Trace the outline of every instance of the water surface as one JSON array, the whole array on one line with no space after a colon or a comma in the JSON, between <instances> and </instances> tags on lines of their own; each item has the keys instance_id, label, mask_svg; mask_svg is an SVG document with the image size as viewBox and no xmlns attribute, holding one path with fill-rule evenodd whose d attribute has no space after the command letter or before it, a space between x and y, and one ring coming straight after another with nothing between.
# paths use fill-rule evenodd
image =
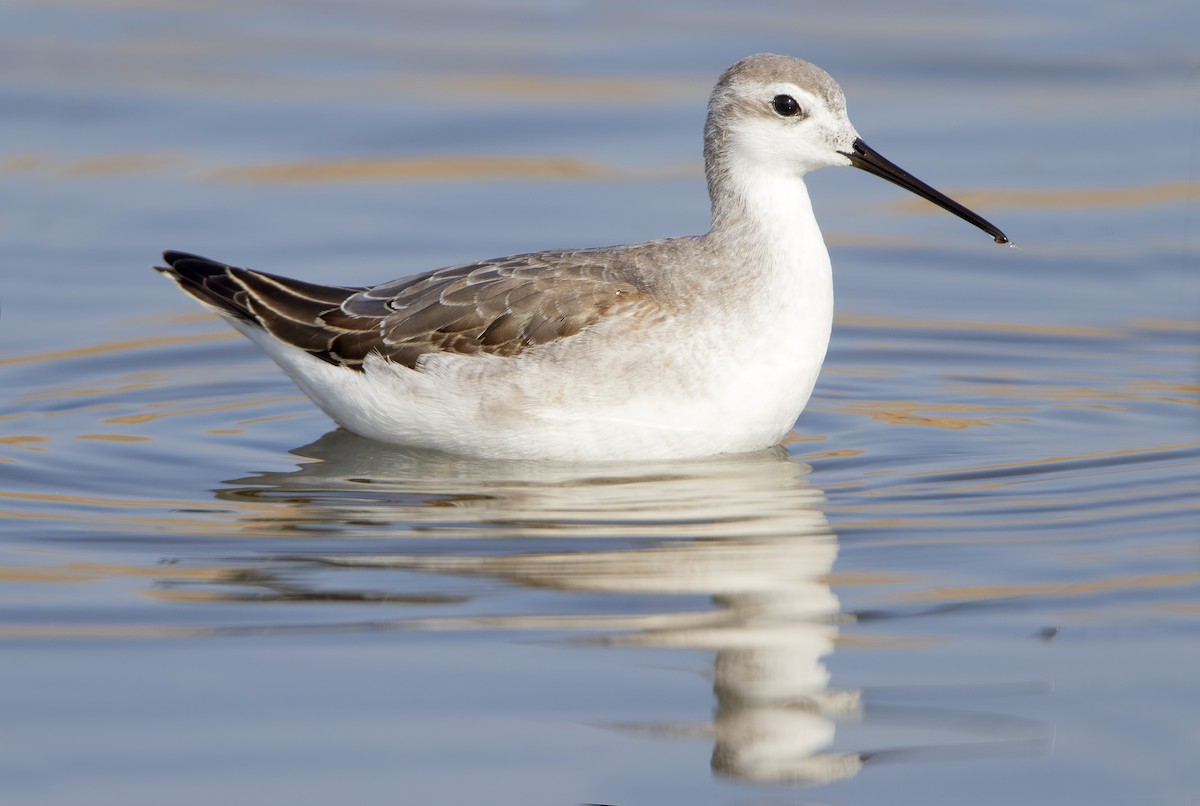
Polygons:
<instances>
[{"instance_id":1,"label":"water surface","mask_svg":"<svg viewBox=\"0 0 1200 806\"><path fill-rule=\"evenodd\" d=\"M0 10L5 70L1 75L0 305L0 793L6 802L40 804L246 801L554 804L1189 803L1199 797L1200 511L1200 239L1196 238L1200 96L1195 4L987 4L968 11L933 3L798 12L794 4L488 4L64 3ZM403 452L338 432L255 348L148 270L160 248L179 248L306 279L359 284L471 259L549 247L595 245L700 231L708 221L698 147L704 102L714 77L737 58L762 49L798 54L826 67L844 84L856 125L873 147L1001 224L1020 249L1001 249L961 222L860 173L827 170L809 183L834 261L839 310L829 357L812 402L780 449L691 463L574 466L477 462Z\"/></svg>"}]
</instances>

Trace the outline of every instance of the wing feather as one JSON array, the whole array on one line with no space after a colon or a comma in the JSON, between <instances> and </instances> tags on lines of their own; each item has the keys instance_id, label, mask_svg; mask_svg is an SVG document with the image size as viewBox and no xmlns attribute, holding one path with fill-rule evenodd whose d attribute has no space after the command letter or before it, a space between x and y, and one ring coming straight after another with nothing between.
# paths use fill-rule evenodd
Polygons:
<instances>
[{"instance_id":1,"label":"wing feather","mask_svg":"<svg viewBox=\"0 0 1200 806\"><path fill-rule=\"evenodd\" d=\"M185 253L169 252L163 254L169 268L160 268L190 294L219 311L264 328L271 335L334 364L360 371L367 356L372 354L417 370L422 356L439 354L514 356L529 348L571 337L602 320L619 306L654 306L650 296L627 275L611 249L522 255L452 267L367 288L319 285L226 265Z\"/></svg>"}]
</instances>

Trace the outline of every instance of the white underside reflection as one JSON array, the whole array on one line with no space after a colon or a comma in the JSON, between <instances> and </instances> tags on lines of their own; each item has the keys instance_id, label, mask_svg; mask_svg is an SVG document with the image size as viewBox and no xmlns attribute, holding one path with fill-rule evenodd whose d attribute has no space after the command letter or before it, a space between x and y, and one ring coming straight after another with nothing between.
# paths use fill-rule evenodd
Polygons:
<instances>
[{"instance_id":1,"label":"white underside reflection","mask_svg":"<svg viewBox=\"0 0 1200 806\"><path fill-rule=\"evenodd\" d=\"M307 533L344 540L345 549L325 538L313 552L272 557L257 584L273 585L289 599L328 597L322 586L347 587L338 569L377 569L391 569L503 581L520 589L615 594L595 599L581 612L576 598L563 595L559 611L540 597L537 612L438 613L382 622L373 616L370 629L421 630L563 630L592 645L688 648L712 653L713 716L685 724L639 721L594 720L612 729L644 736L706 738L713 743L712 770L748 781L815 784L853 776L874 753L830 751L838 720L861 716L861 694L832 688L825 661L838 639L839 604L827 581L837 555L837 541L822 510L824 496L805 481L809 469L780 449L692 462L572 465L492 462L413 453L337 432L294 452L314 460L289 473L267 473L234 481L217 495L240 505L248 534ZM297 567L325 569L313 579L295 572ZM661 607L647 608L645 596L661 596ZM451 612L462 600L446 601Z\"/></svg>"}]
</instances>

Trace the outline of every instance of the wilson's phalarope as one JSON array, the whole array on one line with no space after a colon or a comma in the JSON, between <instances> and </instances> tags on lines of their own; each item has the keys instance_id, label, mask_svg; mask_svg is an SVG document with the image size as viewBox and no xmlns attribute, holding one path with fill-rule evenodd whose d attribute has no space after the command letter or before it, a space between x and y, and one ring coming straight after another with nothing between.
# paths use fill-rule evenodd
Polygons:
<instances>
[{"instance_id":1,"label":"wilson's phalarope","mask_svg":"<svg viewBox=\"0 0 1200 806\"><path fill-rule=\"evenodd\" d=\"M455 266L366 288L318 285L245 269L174 251L165 253L165 274L255 342L336 422L351 431L378 440L482 457L572 460L670 459L761 449L777 443L790 429L812 392L830 337L833 297L829 256L813 214L803 176L819 167L852 165L900 185L983 229L1001 244L1009 240L997 227L892 164L866 145L847 118L843 93L833 78L809 62L761 53L738 62L722 74L709 100L704 146L705 169L713 211L709 233L613 247L533 253Z\"/></svg>"}]
</instances>

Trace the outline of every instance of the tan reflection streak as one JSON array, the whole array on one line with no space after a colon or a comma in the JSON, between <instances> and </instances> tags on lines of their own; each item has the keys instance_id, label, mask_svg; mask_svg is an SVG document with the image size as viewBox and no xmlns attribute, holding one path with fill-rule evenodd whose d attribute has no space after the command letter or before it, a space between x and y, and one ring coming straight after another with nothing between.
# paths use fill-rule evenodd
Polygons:
<instances>
[{"instance_id":1,"label":"tan reflection streak","mask_svg":"<svg viewBox=\"0 0 1200 806\"><path fill-rule=\"evenodd\" d=\"M824 435L804 434L800 434L795 431L790 431L779 443L786 446L804 442L813 442L824 441L828 438Z\"/></svg>"},{"instance_id":2,"label":"tan reflection streak","mask_svg":"<svg viewBox=\"0 0 1200 806\"><path fill-rule=\"evenodd\" d=\"M254 507L243 505L238 508L246 521L231 522L224 520L166 516L111 518L106 523L129 530L139 529L156 534L168 533L175 537L198 535L209 537L217 535L242 537L249 536L269 538L288 538L302 532L295 528L295 524L272 519L278 512L267 507ZM70 513L59 511L45 512L10 510L0 510L0 519L31 520L64 523L96 524L97 516L91 513ZM210 512L217 515L224 514L223 510L185 501L187 510ZM123 507L123 503L117 502L110 506Z\"/></svg>"},{"instance_id":3,"label":"tan reflection streak","mask_svg":"<svg viewBox=\"0 0 1200 806\"><path fill-rule=\"evenodd\" d=\"M0 437L0 445L12 445L21 447L25 447L32 450L42 450L39 448L33 448L29 446L48 442L48 438L43 436L31 435L11 435L13 436Z\"/></svg>"},{"instance_id":4,"label":"tan reflection streak","mask_svg":"<svg viewBox=\"0 0 1200 806\"><path fill-rule=\"evenodd\" d=\"M965 192L956 192L951 195L966 206L975 209L1007 206L1014 207L1088 208L1141 206L1184 201L1200 197L1200 182L1168 182L1123 188L1040 190L1000 190ZM932 212L934 208L925 202L909 198L894 202L894 208L908 212Z\"/></svg>"},{"instance_id":5,"label":"tan reflection streak","mask_svg":"<svg viewBox=\"0 0 1200 806\"><path fill-rule=\"evenodd\" d=\"M236 332L219 332L168 337L157 337L109 342L78 348L0 358L0 366L5 366L81 358L176 345L203 343L241 338Z\"/></svg>"},{"instance_id":6,"label":"tan reflection streak","mask_svg":"<svg viewBox=\"0 0 1200 806\"><path fill-rule=\"evenodd\" d=\"M1182 320L1170 320L1150 319L1148 320L1134 320L1131 324L1135 327L1143 329L1173 332L1200 332L1200 319L1190 321Z\"/></svg>"},{"instance_id":7,"label":"tan reflection streak","mask_svg":"<svg viewBox=\"0 0 1200 806\"><path fill-rule=\"evenodd\" d=\"M898 595L897 600L915 602L969 601L1028 596L1076 596L1138 589L1180 587L1200 583L1200 572L1181 573L1120 577L1086 582L991 586L937 588L926 592L915 592Z\"/></svg>"},{"instance_id":8,"label":"tan reflection streak","mask_svg":"<svg viewBox=\"0 0 1200 806\"><path fill-rule=\"evenodd\" d=\"M0 564L0 580L11 582L46 583L75 583L122 577L147 577L157 579L228 582L236 582L255 572L249 569L227 568L187 568L172 566L141 567L117 564L72 562L58 565L22 565Z\"/></svg>"},{"instance_id":9,"label":"tan reflection streak","mask_svg":"<svg viewBox=\"0 0 1200 806\"><path fill-rule=\"evenodd\" d=\"M806 460L812 460L838 458L851 458L865 455L866 451L855 449L839 449L828 451L802 454L800 457Z\"/></svg>"},{"instance_id":10,"label":"tan reflection streak","mask_svg":"<svg viewBox=\"0 0 1200 806\"><path fill-rule=\"evenodd\" d=\"M1113 338L1126 335L1127 331L1120 329L1083 326L944 320L911 319L895 317L839 315L835 318L835 325L887 330L891 331L905 329L922 330L1011 333L1034 335L1067 336L1086 338Z\"/></svg>"},{"instance_id":11,"label":"tan reflection streak","mask_svg":"<svg viewBox=\"0 0 1200 806\"><path fill-rule=\"evenodd\" d=\"M1064 386L1060 387L1040 386L1034 390L1036 397L1041 400L1072 404L1062 408L1090 408L1114 411L1125 411L1124 407L1095 403L1089 404L1078 402L1097 400L1129 402L1156 402L1200 405L1200 398L1179 397L1156 394L1162 392L1178 392L1182 394L1196 394L1199 390L1191 385L1149 381L1144 381L1133 385L1130 391L1103 390L1086 387ZM1001 385L970 384L970 388L976 393L993 397L1024 398L1030 397L1030 388Z\"/></svg>"},{"instance_id":12,"label":"tan reflection streak","mask_svg":"<svg viewBox=\"0 0 1200 806\"><path fill-rule=\"evenodd\" d=\"M48 502L73 505L130 508L156 508L169 507L206 508L219 509L215 504L200 503L189 501L162 499L124 499L81 496L53 493L20 493L0 490L0 499L34 502Z\"/></svg>"},{"instance_id":13,"label":"tan reflection streak","mask_svg":"<svg viewBox=\"0 0 1200 806\"><path fill-rule=\"evenodd\" d=\"M184 161L178 155L160 154L132 154L105 155L79 160L64 166L60 171L61 175L68 178L76 178L114 176L158 172L180 164Z\"/></svg>"},{"instance_id":14,"label":"tan reflection streak","mask_svg":"<svg viewBox=\"0 0 1200 806\"><path fill-rule=\"evenodd\" d=\"M151 382L139 382L107 387L77 387L65 390L60 390L17 398L17 402L26 402L43 401L64 398L89 397L141 391L152 388L155 384ZM162 373L150 373L161 378Z\"/></svg>"},{"instance_id":15,"label":"tan reflection streak","mask_svg":"<svg viewBox=\"0 0 1200 806\"><path fill-rule=\"evenodd\" d=\"M209 177L219 181L252 182L333 182L394 181L421 181L467 179L585 179L616 178L622 176L620 172L580 160L560 158L482 157L458 157L414 159L358 159L292 162L257 166L231 167L211 170Z\"/></svg>"},{"instance_id":16,"label":"tan reflection streak","mask_svg":"<svg viewBox=\"0 0 1200 806\"><path fill-rule=\"evenodd\" d=\"M1185 397L1165 396L1158 394L1140 394L1136 397L1141 400L1158 402L1177 403L1187 405L1200 405L1200 385L1147 380L1134 385L1134 389L1138 392L1151 392L1155 393L1168 392L1175 392L1186 395L1194 395L1189 398Z\"/></svg>"},{"instance_id":17,"label":"tan reflection streak","mask_svg":"<svg viewBox=\"0 0 1200 806\"><path fill-rule=\"evenodd\" d=\"M1138 383L1134 388L1143 389L1149 389L1157 391L1169 391L1185 393L1200 394L1200 384L1170 382L1153 380L1146 380Z\"/></svg>"},{"instance_id":18,"label":"tan reflection streak","mask_svg":"<svg viewBox=\"0 0 1200 806\"><path fill-rule=\"evenodd\" d=\"M273 415L254 418L239 421L235 424L243 426L253 425L266 422L272 422L282 420L293 419L301 415L294 413L286 413L288 414ZM240 428L235 431L241 433Z\"/></svg>"},{"instance_id":19,"label":"tan reflection streak","mask_svg":"<svg viewBox=\"0 0 1200 806\"><path fill-rule=\"evenodd\" d=\"M1200 446L1200 441L1140 448L1124 449L1093 453L1052 457L1037 460L958 468L951 471L944 470L928 471L906 474L911 477L930 475L942 475L948 472L957 473L970 473L1038 466L1066 462L1085 460L1106 459L1126 456L1191 449Z\"/></svg>"},{"instance_id":20,"label":"tan reflection streak","mask_svg":"<svg viewBox=\"0 0 1200 806\"><path fill-rule=\"evenodd\" d=\"M140 424L170 417L185 416L235 410L297 400L296 396L285 397L246 401L203 407L197 407L160 413L147 413L114 417L103 420L104 424Z\"/></svg>"},{"instance_id":21,"label":"tan reflection streak","mask_svg":"<svg viewBox=\"0 0 1200 806\"><path fill-rule=\"evenodd\" d=\"M87 440L104 441L128 443L137 442L151 442L154 438L143 436L119 434L80 434L75 437L76 439Z\"/></svg>"},{"instance_id":22,"label":"tan reflection streak","mask_svg":"<svg viewBox=\"0 0 1200 806\"><path fill-rule=\"evenodd\" d=\"M1029 411L1030 407L983 407L960 404L923 404L911 401L890 401L858 405L845 406L830 409L850 414L859 414L868 416L875 420L900 425L914 425L950 429L965 429L970 427L991 426L994 422L1007 421L1026 421L1026 418L994 417L986 419L959 417L929 417L916 413L920 411L945 412L968 411Z\"/></svg>"},{"instance_id":23,"label":"tan reflection streak","mask_svg":"<svg viewBox=\"0 0 1200 806\"><path fill-rule=\"evenodd\" d=\"M47 159L43 154L30 153L15 155L0 161L0 176L8 176L36 171L45 167Z\"/></svg>"}]
</instances>

